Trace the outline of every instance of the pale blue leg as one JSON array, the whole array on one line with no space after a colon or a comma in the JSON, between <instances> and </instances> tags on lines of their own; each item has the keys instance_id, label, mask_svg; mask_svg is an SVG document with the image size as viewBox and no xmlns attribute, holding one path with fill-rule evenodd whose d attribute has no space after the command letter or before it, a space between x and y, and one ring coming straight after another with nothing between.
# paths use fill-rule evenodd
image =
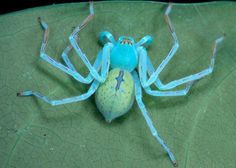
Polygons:
<instances>
[{"instance_id":1,"label":"pale blue leg","mask_svg":"<svg viewBox=\"0 0 236 168\"><path fill-rule=\"evenodd\" d=\"M149 35L145 36L140 40L140 41L135 44L136 48L140 47L141 46L147 47L151 45L153 41L152 37Z\"/></svg>"},{"instance_id":2,"label":"pale blue leg","mask_svg":"<svg viewBox=\"0 0 236 168\"><path fill-rule=\"evenodd\" d=\"M203 70L198 73L187 76L177 80L175 80L166 84L163 84L158 77L156 81L155 80L155 85L159 88L164 90L167 89L171 89L185 83L189 83L189 82L197 80L202 78L207 75L211 74L214 68L215 60L216 55L217 47L218 44L223 41L224 37L224 36L219 37L221 38L216 39L214 43L213 44L213 52L211 58L209 67ZM147 56L147 61L148 71L149 75L153 74L154 70L153 66L149 58Z\"/></svg>"},{"instance_id":3,"label":"pale blue leg","mask_svg":"<svg viewBox=\"0 0 236 168\"><path fill-rule=\"evenodd\" d=\"M210 74L213 70L215 61L216 52L216 48L217 44L221 42L224 38L224 36L221 37L217 39L216 40L213 46L213 53L211 59L210 67L200 72L171 82L167 84L162 84L162 83L158 77L160 73L164 68L173 56L174 54L177 50L179 46L176 34L168 16L171 10L171 5L169 5L165 13L165 19L169 27L169 29L171 33L174 40L174 44L170 52L167 56L158 67L155 71L151 63L151 62L146 53L146 51L143 47L139 47L138 50L142 56L144 57L140 58L139 65L139 74L141 79L141 83L144 88L149 86L154 83L158 88L163 90L170 89L171 89L182 84L191 82L192 81L197 80L205 76ZM148 72L150 76L150 77L147 81L147 69L148 67ZM146 62L145 57L147 57L147 61Z\"/></svg>"},{"instance_id":4,"label":"pale blue leg","mask_svg":"<svg viewBox=\"0 0 236 168\"><path fill-rule=\"evenodd\" d=\"M142 113L142 114L145 119L148 126L152 134L156 139L162 146L167 153L168 153L169 157L171 160L174 166L177 166L177 162L173 154L163 140L159 135L157 131L152 122L151 118L149 116L144 104L143 105L142 96L142 92L141 87L137 73L134 71L133 70L132 75L133 76L135 83L135 90L136 100L139 107Z\"/></svg>"},{"instance_id":5,"label":"pale blue leg","mask_svg":"<svg viewBox=\"0 0 236 168\"><path fill-rule=\"evenodd\" d=\"M60 63L56 61L50 57L45 53L45 49L48 37L49 32L48 25L40 19L39 22L40 20L41 25L45 31L43 40L40 52L40 57L45 61L49 63L55 67L70 75L80 82L88 84L89 82L90 84L93 79L92 76L92 74L85 78L76 71L72 69L75 69L73 65L70 62L67 56L66 55L70 50L71 49L70 46L67 47L64 52L63 57L66 58L65 60L69 66L69 68ZM97 62L95 61L93 69L98 69L101 63L102 67L101 77L105 80L106 77L109 70L110 60L110 51L113 46L111 43L107 43L103 48L102 53L102 58L97 60Z\"/></svg>"},{"instance_id":6,"label":"pale blue leg","mask_svg":"<svg viewBox=\"0 0 236 168\"><path fill-rule=\"evenodd\" d=\"M88 84L91 83L91 80L85 78L75 71L60 63L56 61L49 56L45 53L45 48L48 40L49 30L48 25L43 21L39 17L39 21L41 25L45 32L44 31L44 36L41 47L40 52L40 57L45 61L49 63L55 67L59 69L65 73L71 76L78 81L84 83Z\"/></svg>"},{"instance_id":7,"label":"pale blue leg","mask_svg":"<svg viewBox=\"0 0 236 168\"><path fill-rule=\"evenodd\" d=\"M108 42L109 42L113 44L117 43L116 42L114 39L113 35L109 32L105 31L103 32L101 32L99 36L99 42L104 45L105 44Z\"/></svg>"},{"instance_id":8,"label":"pale blue leg","mask_svg":"<svg viewBox=\"0 0 236 168\"><path fill-rule=\"evenodd\" d=\"M103 53L102 55L102 59L101 63L102 61L101 74L101 78L103 80L98 82L105 82L106 79L108 75L110 64L110 54L112 49L114 45L113 44L108 42L109 43L107 43L104 45L102 53Z\"/></svg>"},{"instance_id":9,"label":"pale blue leg","mask_svg":"<svg viewBox=\"0 0 236 168\"><path fill-rule=\"evenodd\" d=\"M70 46L69 44L63 52L61 56L66 65L72 70L75 71L77 70L75 68L71 62L68 57L68 53L71 51L72 47L71 44Z\"/></svg>"},{"instance_id":10,"label":"pale blue leg","mask_svg":"<svg viewBox=\"0 0 236 168\"><path fill-rule=\"evenodd\" d=\"M52 100L38 92L32 91L26 91L18 93L17 92L17 96L34 96L40 99L49 104L54 105L52 106L58 105L70 103L81 101L86 99L90 97L97 89L99 85L99 83L98 81L94 81L91 85L88 91L85 93L81 95L73 97L61 99L62 100Z\"/></svg>"},{"instance_id":11,"label":"pale blue leg","mask_svg":"<svg viewBox=\"0 0 236 168\"><path fill-rule=\"evenodd\" d=\"M94 3L90 2L90 13L88 17L83 21L81 25L77 26L70 36L69 39L71 44L75 50L77 54L82 60L86 66L89 70L93 77L97 80L102 83L105 81L105 77L102 75L100 76L96 69L92 66L90 62L87 58L86 56L82 51L78 44L76 39L77 39L78 34L88 23L93 17L94 15L93 4ZM104 61L108 61L109 60L104 58L102 61L105 65L106 64L108 63ZM110 42L109 44L111 44Z\"/></svg>"},{"instance_id":12,"label":"pale blue leg","mask_svg":"<svg viewBox=\"0 0 236 168\"><path fill-rule=\"evenodd\" d=\"M179 47L179 45L177 37L173 27L170 20L169 15L169 14L171 10L171 6L170 4L166 10L164 17L167 24L169 28L169 30L173 39L173 45L170 51L166 57L161 63L156 70L151 74L149 79L145 81L141 81L143 82L141 83L143 87L147 87L154 83L157 80L158 76L160 73L171 59L174 55ZM139 71L139 75L141 76L147 76L146 71L140 71L140 68ZM144 42L143 42L144 44L145 40L144 38ZM147 39L146 41L149 42ZM141 61L140 63L142 63ZM147 77L143 77L145 78Z\"/></svg>"},{"instance_id":13,"label":"pale blue leg","mask_svg":"<svg viewBox=\"0 0 236 168\"><path fill-rule=\"evenodd\" d=\"M192 81L188 83L187 84L185 88L185 89L174 91L164 91L154 90L149 87L144 88L145 92L149 94L149 95L162 97L165 96L182 96L186 95L189 91L194 81Z\"/></svg>"},{"instance_id":14,"label":"pale blue leg","mask_svg":"<svg viewBox=\"0 0 236 168\"><path fill-rule=\"evenodd\" d=\"M71 45L68 45L65 50L64 50L62 54L62 58L66 65L72 70L77 72L75 68L71 62L68 57L68 53L71 51L72 47ZM99 71L101 67L102 55L102 51L100 51L97 57L93 66L97 71ZM85 79L83 76L83 80L85 80L89 82L91 82L93 79L93 77L90 72Z\"/></svg>"},{"instance_id":15,"label":"pale blue leg","mask_svg":"<svg viewBox=\"0 0 236 168\"><path fill-rule=\"evenodd\" d=\"M144 85L147 80L147 72L148 70L149 74L152 74L154 70L154 69L151 63L149 58L148 58L146 49L142 46L138 48L139 60L139 71L141 84ZM164 91L152 90L149 86L145 87L144 88L147 93L154 96L182 96L187 94L189 90L193 83L193 81L191 81L187 83L185 89L181 90L173 91ZM154 84L158 87L156 88L160 88L160 81L158 77ZM150 72L151 69L151 73Z\"/></svg>"}]
</instances>

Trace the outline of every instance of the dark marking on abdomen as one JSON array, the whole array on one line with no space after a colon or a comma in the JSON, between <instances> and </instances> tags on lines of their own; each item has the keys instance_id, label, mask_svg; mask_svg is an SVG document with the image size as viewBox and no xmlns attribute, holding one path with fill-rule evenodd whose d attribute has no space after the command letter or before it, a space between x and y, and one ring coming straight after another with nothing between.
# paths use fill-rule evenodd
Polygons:
<instances>
[{"instance_id":1,"label":"dark marking on abdomen","mask_svg":"<svg viewBox=\"0 0 236 168\"><path fill-rule=\"evenodd\" d=\"M118 89L119 90L121 83L125 80L123 79L124 73L124 71L122 70L120 70L119 75L120 76L116 77L117 83L115 88L117 92Z\"/></svg>"}]
</instances>

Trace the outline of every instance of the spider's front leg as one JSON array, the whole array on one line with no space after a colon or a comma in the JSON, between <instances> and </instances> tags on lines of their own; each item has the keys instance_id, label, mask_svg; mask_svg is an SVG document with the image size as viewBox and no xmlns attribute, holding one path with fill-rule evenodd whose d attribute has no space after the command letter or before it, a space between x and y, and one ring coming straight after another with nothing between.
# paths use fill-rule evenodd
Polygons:
<instances>
[{"instance_id":1,"label":"spider's front leg","mask_svg":"<svg viewBox=\"0 0 236 168\"><path fill-rule=\"evenodd\" d=\"M147 76L146 75L148 70L153 70L151 71L153 74L154 70L154 69L148 58L146 49L142 46L138 48L139 62L139 71L141 84L144 85L143 82L144 84L147 80ZM150 86L148 86L144 87L144 90L149 94L155 96L183 96L187 94L191 87L193 83L193 81L191 81L187 83L185 88L181 90L173 91L166 91L152 90ZM157 82L155 83L158 88L160 86L157 79Z\"/></svg>"},{"instance_id":2,"label":"spider's front leg","mask_svg":"<svg viewBox=\"0 0 236 168\"><path fill-rule=\"evenodd\" d=\"M83 62L89 70L91 74L94 78L95 79L102 83L105 81L106 77L104 74L99 75L98 71L92 66L90 62L86 56L82 51L77 42L77 36L82 29L90 22L94 15L93 3L94 2L90 1L90 13L80 25L75 28L75 29L70 36L69 39L72 46L75 50L78 55L82 60ZM102 70L103 68L106 74L107 74L109 70L109 66L106 66L110 63L108 62L111 60L106 57L102 57L102 65L103 63ZM112 43L107 43L107 44L110 49L114 46L113 45Z\"/></svg>"},{"instance_id":3,"label":"spider's front leg","mask_svg":"<svg viewBox=\"0 0 236 168\"><path fill-rule=\"evenodd\" d=\"M101 73L101 74L103 74L101 75L106 77L108 75L106 75L108 71L107 69L109 68L110 60L109 62L110 58L109 53L108 53L104 56L103 57L103 53L106 53L107 51L107 47L104 47L104 49L100 51L93 65L94 68L99 72L101 68L102 62L102 58L104 58L104 57L108 59L108 61L103 61L108 63L105 65L103 65L103 69ZM66 65L72 70L76 72L76 70L72 63L71 62L68 57L68 53L71 51L72 47L71 45L68 45L64 51L63 52L61 56ZM87 81L87 83L91 83L94 78L90 72L85 79L83 76L83 80ZM109 50L108 52L110 52Z\"/></svg>"},{"instance_id":4,"label":"spider's front leg","mask_svg":"<svg viewBox=\"0 0 236 168\"><path fill-rule=\"evenodd\" d=\"M34 91L26 91L17 93L17 96L34 96L40 99L49 104L54 105L59 105L64 104L81 101L86 99L90 97L97 89L99 85L99 82L96 80L94 80L89 89L87 92L79 96L69 97L71 98L66 98L59 100L52 100L46 96L45 96L38 92ZM98 67L102 64L102 74L105 78L107 76L107 72L109 71L105 70L109 67L109 64L104 65L104 63L105 62L101 63L102 59L102 56L108 57L109 58L110 53L110 49L106 47L104 47L102 51L100 51L94 65L94 68L100 68ZM65 63L70 67L66 69L68 69L71 71L73 71L73 65L69 62ZM69 53L70 48L66 48L66 49L63 54L67 54L68 51ZM50 58L50 61L54 61L51 63L54 63L56 62L49 57L47 58ZM63 65L59 63L57 63L60 65ZM69 58L68 60L65 61L69 61ZM52 62L48 62L50 63ZM53 65L55 64L51 64Z\"/></svg>"},{"instance_id":5,"label":"spider's front leg","mask_svg":"<svg viewBox=\"0 0 236 168\"><path fill-rule=\"evenodd\" d=\"M149 128L152 134L161 145L168 154L170 159L175 167L177 166L177 162L173 154L165 143L163 139L161 138L153 124L151 118L149 116L144 104L142 100L142 91L139 79L137 74L136 71L133 71L132 74L133 77L135 82L135 95L137 103L142 113L143 117L144 117Z\"/></svg>"},{"instance_id":6,"label":"spider's front leg","mask_svg":"<svg viewBox=\"0 0 236 168\"><path fill-rule=\"evenodd\" d=\"M167 89L171 89L183 84L187 83L187 85L190 83L202 78L212 73L214 68L216 55L217 47L217 45L223 41L224 37L224 35L218 38L217 38L213 44L213 49L211 58L209 67L197 73L181 78L170 82L166 84L163 84L158 77L156 81L155 80L155 85L162 89L166 90ZM148 73L151 74L154 72L154 69L152 64L149 58L147 56L147 59Z\"/></svg>"},{"instance_id":7,"label":"spider's front leg","mask_svg":"<svg viewBox=\"0 0 236 168\"><path fill-rule=\"evenodd\" d=\"M46 54L45 50L48 39L49 33L49 28L47 24L43 21L42 21L40 17L38 19L41 25L44 30L44 35L43 40L41 45L40 54L40 58L47 62L53 66L59 69L65 73L71 76L78 81L82 83L87 83L85 84L91 83L91 80L85 78L74 69L69 68L60 63L56 61L52 58ZM70 48L66 48L66 50L64 51L69 52L70 50Z\"/></svg>"},{"instance_id":8,"label":"spider's front leg","mask_svg":"<svg viewBox=\"0 0 236 168\"><path fill-rule=\"evenodd\" d=\"M106 31L102 32L101 32L99 36L99 42L103 45L109 42L113 44L117 43L116 42L113 36L110 32Z\"/></svg>"},{"instance_id":9,"label":"spider's front leg","mask_svg":"<svg viewBox=\"0 0 236 168\"><path fill-rule=\"evenodd\" d=\"M171 89L183 84L187 83L186 88L186 94L189 89L187 89L189 85L190 84L197 80L202 78L212 73L214 68L216 55L217 47L217 45L223 41L224 37L224 35L218 38L217 38L213 44L212 54L209 67L197 73L181 78L170 82L166 84L163 84L159 78L158 76L154 84L159 88L163 90L166 90ZM143 66L147 65L147 71L150 76L156 72L153 71L155 71L150 59L148 56L143 56L145 61L143 63L141 62L139 63ZM144 76L144 73L147 73L146 70L145 72L141 72L141 75ZM148 88L150 87L145 87ZM145 69L144 67L143 69Z\"/></svg>"},{"instance_id":10,"label":"spider's front leg","mask_svg":"<svg viewBox=\"0 0 236 168\"><path fill-rule=\"evenodd\" d=\"M41 25L45 32L44 31L44 36L41 47L40 52L40 57L45 61L49 63L55 67L68 74L74 78L79 82L89 84L94 78L91 73L85 78L80 74L76 71L74 67L68 58L67 54L69 53L72 48L72 46L70 45L66 48L62 54L62 57L65 62L67 66L65 66L62 64L56 61L46 54L45 49L48 40L49 32L49 28L47 24L39 18L39 21ZM110 51L114 44L108 43L104 45L103 49L99 54L93 66L93 69L99 70L102 64L101 77L105 79L109 70L110 60Z\"/></svg>"},{"instance_id":11,"label":"spider's front leg","mask_svg":"<svg viewBox=\"0 0 236 168\"><path fill-rule=\"evenodd\" d=\"M179 46L176 34L168 16L171 10L171 5L169 5L165 13L165 19L168 25L170 31L174 40L174 44L171 50L167 56L158 67L155 71L153 67L153 66L148 56L143 56L142 61L140 61L141 66L140 64L139 72L141 80L142 86L147 89L150 85L154 83L158 88L162 90L166 90L171 89L183 84L187 83L185 91L183 91L183 93L187 92L189 90L188 87L192 82L212 73L214 66L216 54L217 45L224 40L224 35L215 40L213 44L213 51L209 67L203 70L198 73L191 75L185 77L165 84L162 83L158 76L171 59ZM147 70L150 77L147 81ZM141 51L143 53L147 51ZM146 54L140 54L143 55L148 55Z\"/></svg>"},{"instance_id":12,"label":"spider's front leg","mask_svg":"<svg viewBox=\"0 0 236 168\"><path fill-rule=\"evenodd\" d=\"M159 80L158 76L160 73L171 59L179 48L179 43L175 32L170 20L169 16L172 6L170 3L165 12L165 13L164 17L167 24L173 40L173 45L171 49L166 57L158 67L151 75L150 73L150 77L147 81L147 75L146 70L141 68L142 66L146 66L146 62L143 63L143 65L139 66L139 75L141 78L141 83L144 88L148 87L152 84L157 80ZM140 48L144 48L142 46L146 45L146 44L150 45L150 41L151 43L152 41L151 37L147 37L149 36L143 38L136 44L140 44L136 47ZM157 85L158 88L161 88L161 85Z\"/></svg>"}]
</instances>

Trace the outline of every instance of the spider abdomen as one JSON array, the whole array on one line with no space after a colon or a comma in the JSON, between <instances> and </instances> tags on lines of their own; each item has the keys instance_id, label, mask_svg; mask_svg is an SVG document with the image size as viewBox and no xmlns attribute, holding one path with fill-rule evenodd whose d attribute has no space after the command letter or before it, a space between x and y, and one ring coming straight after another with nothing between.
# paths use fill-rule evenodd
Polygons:
<instances>
[{"instance_id":1,"label":"spider abdomen","mask_svg":"<svg viewBox=\"0 0 236 168\"><path fill-rule=\"evenodd\" d=\"M96 92L95 97L95 101L98 108L105 118L106 121L110 122L114 119L128 112L132 105L133 105L134 97L134 83L133 79L131 75L128 71L125 71L117 68L110 71L106 80L103 84L101 84Z\"/></svg>"}]
</instances>

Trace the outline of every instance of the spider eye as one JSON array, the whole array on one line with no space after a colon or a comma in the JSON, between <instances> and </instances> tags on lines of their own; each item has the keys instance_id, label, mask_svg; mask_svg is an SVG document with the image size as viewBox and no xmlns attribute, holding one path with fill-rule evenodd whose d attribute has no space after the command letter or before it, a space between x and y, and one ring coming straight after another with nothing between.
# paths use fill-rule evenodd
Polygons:
<instances>
[{"instance_id":1,"label":"spider eye","mask_svg":"<svg viewBox=\"0 0 236 168\"><path fill-rule=\"evenodd\" d=\"M134 43L134 41L132 37L122 36L120 36L119 40L118 40L120 44L122 44L133 45Z\"/></svg>"},{"instance_id":2,"label":"spider eye","mask_svg":"<svg viewBox=\"0 0 236 168\"><path fill-rule=\"evenodd\" d=\"M133 44L131 40L127 39L123 39L120 43L122 44L126 44L131 45Z\"/></svg>"}]
</instances>

